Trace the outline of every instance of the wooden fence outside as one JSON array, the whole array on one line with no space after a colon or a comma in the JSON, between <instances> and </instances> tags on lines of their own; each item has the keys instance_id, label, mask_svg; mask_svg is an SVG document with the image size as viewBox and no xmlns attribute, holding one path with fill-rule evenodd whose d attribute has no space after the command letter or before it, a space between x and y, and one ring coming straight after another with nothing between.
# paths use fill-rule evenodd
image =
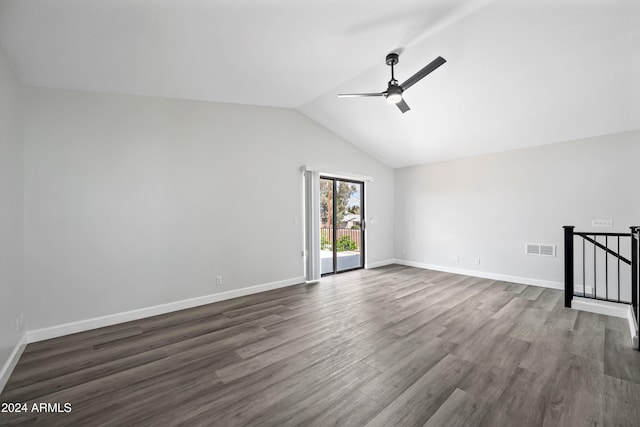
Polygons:
<instances>
[{"instance_id":1,"label":"wooden fence outside","mask_svg":"<svg viewBox=\"0 0 640 427\"><path fill-rule=\"evenodd\" d=\"M355 242L357 251L361 251L361 229L354 229L338 228L336 238L339 239L344 236L348 236L351 240ZM321 241L325 239L329 242L333 241L333 228L320 228Z\"/></svg>"}]
</instances>

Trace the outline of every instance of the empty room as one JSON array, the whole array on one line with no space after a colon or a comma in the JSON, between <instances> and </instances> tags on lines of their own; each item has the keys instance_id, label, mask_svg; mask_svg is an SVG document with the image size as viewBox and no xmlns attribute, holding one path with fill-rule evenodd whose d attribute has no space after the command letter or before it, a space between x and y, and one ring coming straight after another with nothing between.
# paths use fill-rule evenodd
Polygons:
<instances>
[{"instance_id":1,"label":"empty room","mask_svg":"<svg viewBox=\"0 0 640 427\"><path fill-rule=\"evenodd\" d=\"M401 2L313 0L158 0L154 1L0 0L0 425L89 426L640 426L639 276L640 240L640 3L632 0L406 0Z\"/></svg>"}]
</instances>

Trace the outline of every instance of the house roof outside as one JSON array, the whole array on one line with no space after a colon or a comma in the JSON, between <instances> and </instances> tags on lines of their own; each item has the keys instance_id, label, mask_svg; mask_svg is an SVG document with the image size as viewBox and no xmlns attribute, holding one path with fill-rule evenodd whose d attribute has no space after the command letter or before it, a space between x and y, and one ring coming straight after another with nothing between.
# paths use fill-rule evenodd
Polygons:
<instances>
[{"instance_id":1,"label":"house roof outside","mask_svg":"<svg viewBox=\"0 0 640 427\"><path fill-rule=\"evenodd\" d=\"M359 214L347 214L343 216L342 221L343 222L360 222L361 218Z\"/></svg>"}]
</instances>

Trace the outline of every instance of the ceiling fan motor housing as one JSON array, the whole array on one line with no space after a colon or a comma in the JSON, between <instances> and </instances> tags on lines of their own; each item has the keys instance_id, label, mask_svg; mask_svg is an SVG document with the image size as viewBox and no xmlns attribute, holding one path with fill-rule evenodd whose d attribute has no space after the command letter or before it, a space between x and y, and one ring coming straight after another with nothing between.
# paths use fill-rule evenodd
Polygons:
<instances>
[{"instance_id":1,"label":"ceiling fan motor housing","mask_svg":"<svg viewBox=\"0 0 640 427\"><path fill-rule=\"evenodd\" d=\"M385 95L389 103L396 104L402 101L402 97L403 89L396 83L390 82Z\"/></svg>"}]
</instances>

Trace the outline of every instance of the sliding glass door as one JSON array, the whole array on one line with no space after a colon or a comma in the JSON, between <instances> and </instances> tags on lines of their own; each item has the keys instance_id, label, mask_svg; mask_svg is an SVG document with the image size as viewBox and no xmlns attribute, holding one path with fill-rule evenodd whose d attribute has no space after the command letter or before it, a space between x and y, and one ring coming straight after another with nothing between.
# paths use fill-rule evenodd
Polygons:
<instances>
[{"instance_id":1,"label":"sliding glass door","mask_svg":"<svg viewBox=\"0 0 640 427\"><path fill-rule=\"evenodd\" d=\"M320 234L321 256L321 275L332 274L364 267L364 183L350 180L325 177L320 178Z\"/></svg>"}]
</instances>

